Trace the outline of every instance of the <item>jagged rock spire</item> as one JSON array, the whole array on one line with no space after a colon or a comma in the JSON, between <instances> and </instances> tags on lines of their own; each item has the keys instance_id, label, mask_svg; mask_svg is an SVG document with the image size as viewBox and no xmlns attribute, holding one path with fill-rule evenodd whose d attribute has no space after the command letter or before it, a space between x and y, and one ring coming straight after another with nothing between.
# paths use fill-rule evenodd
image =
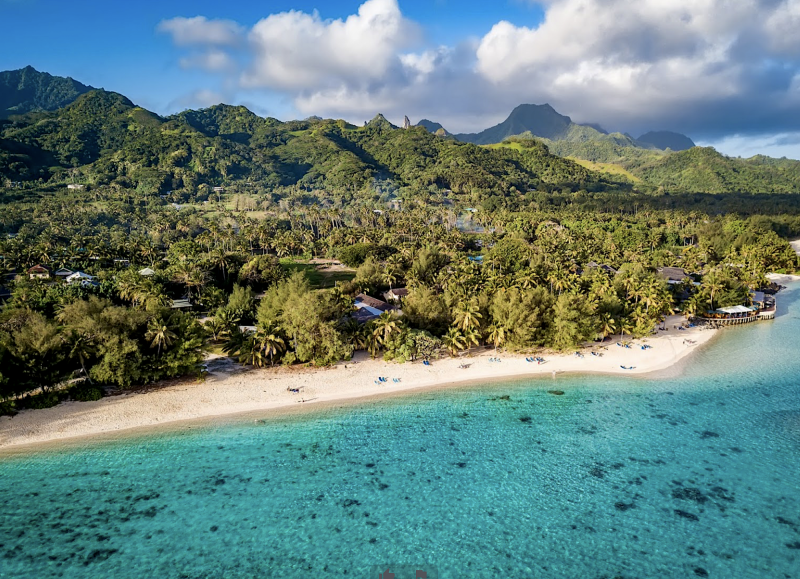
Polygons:
<instances>
[{"instance_id":1,"label":"jagged rock spire","mask_svg":"<svg viewBox=\"0 0 800 579\"><path fill-rule=\"evenodd\" d=\"M409 116L404 116L404 121L403 128L407 130L408 129L411 127L411 123L408 117Z\"/></svg>"}]
</instances>

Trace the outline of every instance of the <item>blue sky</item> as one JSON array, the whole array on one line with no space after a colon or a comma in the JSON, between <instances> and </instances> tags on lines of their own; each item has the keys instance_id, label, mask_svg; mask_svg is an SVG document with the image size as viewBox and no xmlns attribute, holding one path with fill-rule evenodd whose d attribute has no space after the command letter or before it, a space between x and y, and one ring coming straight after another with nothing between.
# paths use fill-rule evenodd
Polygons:
<instances>
[{"instance_id":1,"label":"blue sky","mask_svg":"<svg viewBox=\"0 0 800 579\"><path fill-rule=\"evenodd\" d=\"M162 114L223 102L247 105L257 113L287 119L317 114L361 122L381 111L397 123L405 113L414 121L426 116L454 132L479 130L502 120L516 104L550 102L557 110L578 120L637 135L651 129L678 130L731 155L768 154L800 158L800 3L796 0L755 0L733 3L723 0L542 0L403 0L215 2L204 0L125 3L96 1L0 0L0 71L28 66L125 94L136 103Z\"/></svg>"},{"instance_id":2,"label":"blue sky","mask_svg":"<svg viewBox=\"0 0 800 579\"><path fill-rule=\"evenodd\" d=\"M129 3L94 0L0 0L0 21L10 24L0 36L0 70L21 68L29 64L40 70L73 78L90 85L120 92L142 105L163 114L182 109L180 100L196 90L216 88L219 80L203 72L182 70L178 63L181 51L174 48L169 36L157 31L158 22L178 16L232 20L249 27L270 14L293 10L311 13L316 9L324 19L342 18L354 13L363 2L350 0L270 0L263 2L222 2L205 0L177 1L139 0L134 7ZM494 2L475 0L409 0L401 3L404 15L425 25L426 39L434 44L455 44L469 37L477 38L485 34L494 22L509 18L521 24L534 25L541 21L543 12L539 6L520 0L501 0ZM259 105L263 112L293 112L278 95L252 94L251 103Z\"/></svg>"}]
</instances>

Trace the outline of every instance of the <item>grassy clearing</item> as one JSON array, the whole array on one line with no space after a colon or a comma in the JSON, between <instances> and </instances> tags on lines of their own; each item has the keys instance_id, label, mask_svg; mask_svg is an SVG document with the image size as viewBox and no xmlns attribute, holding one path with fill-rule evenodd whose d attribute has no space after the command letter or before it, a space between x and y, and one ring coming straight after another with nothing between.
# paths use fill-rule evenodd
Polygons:
<instances>
[{"instance_id":1,"label":"grassy clearing","mask_svg":"<svg viewBox=\"0 0 800 579\"><path fill-rule=\"evenodd\" d=\"M602 163L589 161L570 157L571 160L590 170L611 175L623 177L634 183L640 183L642 180L629 172L621 166L610 163Z\"/></svg>"},{"instance_id":2,"label":"grassy clearing","mask_svg":"<svg viewBox=\"0 0 800 579\"><path fill-rule=\"evenodd\" d=\"M338 281L350 281L354 278L356 274L355 270L342 268L342 269L327 270L322 266L300 261L296 261L290 258L283 258L280 261L282 267L290 273L301 271L305 273L312 287L316 289L329 288L334 287Z\"/></svg>"},{"instance_id":3,"label":"grassy clearing","mask_svg":"<svg viewBox=\"0 0 800 579\"><path fill-rule=\"evenodd\" d=\"M507 148L520 151L524 150L524 147L520 143L516 142L509 142L505 143L500 143L488 145L483 146L486 148L491 149Z\"/></svg>"}]
</instances>

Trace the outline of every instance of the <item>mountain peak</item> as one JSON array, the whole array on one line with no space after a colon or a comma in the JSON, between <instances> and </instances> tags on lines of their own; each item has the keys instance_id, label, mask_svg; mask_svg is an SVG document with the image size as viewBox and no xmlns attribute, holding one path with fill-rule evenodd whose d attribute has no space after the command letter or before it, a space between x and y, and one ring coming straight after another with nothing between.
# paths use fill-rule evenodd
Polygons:
<instances>
[{"instance_id":1,"label":"mountain peak","mask_svg":"<svg viewBox=\"0 0 800 579\"><path fill-rule=\"evenodd\" d=\"M377 128L387 128L394 129L398 128L386 119L384 115L379 112L373 119L366 124L366 126Z\"/></svg>"},{"instance_id":2,"label":"mountain peak","mask_svg":"<svg viewBox=\"0 0 800 579\"><path fill-rule=\"evenodd\" d=\"M423 119L418 122L416 126L423 127L429 132L436 134L440 131L443 131L445 135L451 134L445 130L443 126L439 123L431 121L427 119Z\"/></svg>"},{"instance_id":3,"label":"mountain peak","mask_svg":"<svg viewBox=\"0 0 800 579\"><path fill-rule=\"evenodd\" d=\"M541 105L529 104L523 104L516 107L505 121L480 133L471 135L458 135L457 139L478 144L488 144L499 143L510 137L528 132L535 136L555 140L565 137L573 124L570 118L560 114L550 105L546 103Z\"/></svg>"},{"instance_id":4,"label":"mountain peak","mask_svg":"<svg viewBox=\"0 0 800 579\"><path fill-rule=\"evenodd\" d=\"M692 139L682 134L670 131L651 131L639 137L637 140L655 147L662 150L670 149L674 151L681 151L690 149L696 146Z\"/></svg>"},{"instance_id":5,"label":"mountain peak","mask_svg":"<svg viewBox=\"0 0 800 579\"><path fill-rule=\"evenodd\" d=\"M60 77L37 71L33 66L29 65L21 69L0 72L0 119L7 118L12 115L18 115L33 111L52 111L70 104L79 96L94 89L90 86L84 85L70 78Z\"/></svg>"}]
</instances>

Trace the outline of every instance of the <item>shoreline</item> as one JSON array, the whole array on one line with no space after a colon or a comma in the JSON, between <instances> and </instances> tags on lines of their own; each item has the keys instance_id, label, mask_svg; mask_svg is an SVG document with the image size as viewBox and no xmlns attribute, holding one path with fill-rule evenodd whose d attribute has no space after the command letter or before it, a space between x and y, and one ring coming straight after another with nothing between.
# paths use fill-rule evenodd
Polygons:
<instances>
[{"instance_id":1,"label":"shoreline","mask_svg":"<svg viewBox=\"0 0 800 579\"><path fill-rule=\"evenodd\" d=\"M306 368L242 369L226 371L223 363L202 382L184 380L159 388L150 388L109 397L95 402L68 402L49 409L25 410L14 417L0 417L0 456L41 450L58 445L114 439L151 431L233 419L257 412L268 412L271 416L319 411L328 407L361 403L438 389L495 382L567 375L596 374L647 377L679 374L682 369L681 361L719 334L717 330L694 328L681 331L672 328L681 324L682 316L671 316L666 323L667 330L644 339L630 340L631 348L616 346L622 339L616 335L611 342L584 349L582 358L572 354L544 355L545 364L526 362L526 356L483 350L469 357L441 358L426 366L420 361L400 364L371 359L361 351L351 360L329 368L311 369ZM641 345L647 343L651 348L642 351ZM602 353L602 357L590 355L591 351ZM378 382L378 377L386 377L388 382ZM290 388L299 389L298 393L289 392Z\"/></svg>"}]
</instances>

